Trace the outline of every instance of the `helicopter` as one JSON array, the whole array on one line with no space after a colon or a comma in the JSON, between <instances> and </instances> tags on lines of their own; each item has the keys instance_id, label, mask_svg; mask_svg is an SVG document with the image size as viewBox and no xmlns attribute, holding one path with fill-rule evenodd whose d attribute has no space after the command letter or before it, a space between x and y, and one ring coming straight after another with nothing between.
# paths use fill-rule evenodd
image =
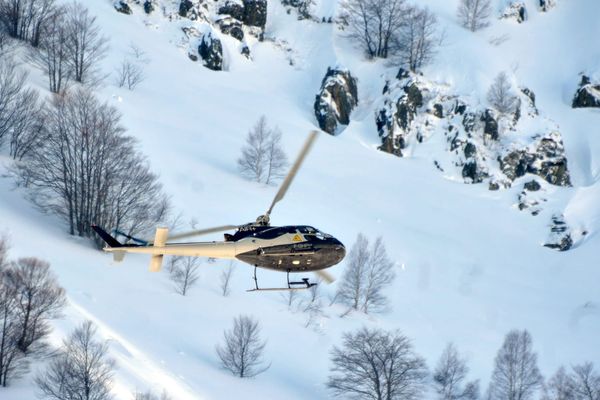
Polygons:
<instances>
[{"instance_id":1,"label":"helicopter","mask_svg":"<svg viewBox=\"0 0 600 400\"><path fill-rule=\"evenodd\" d=\"M119 231L114 231L116 236L120 235L126 237L130 242L125 245L97 225L92 225L93 230L99 235L106 244L104 251L113 253L114 261L121 262L126 253L151 254L150 271L157 272L161 270L164 255L214 258L221 259L236 259L254 266L254 288L247 291L290 290L308 289L318 284L305 277L298 281L290 281L290 273L315 272L324 282L333 283L333 278L324 270L337 264L342 261L346 253L345 247L338 239L311 226L302 225L274 226L270 225L270 216L275 205L282 200L316 139L318 135L318 131L312 131L265 214L259 216L256 221L240 225L227 225L183 233L169 236L168 228L157 227L153 242L136 238ZM287 273L287 286L280 288L262 288L258 286L257 267ZM200 242L171 242L177 240L214 233L235 230L234 234L224 233L224 241Z\"/></svg>"}]
</instances>

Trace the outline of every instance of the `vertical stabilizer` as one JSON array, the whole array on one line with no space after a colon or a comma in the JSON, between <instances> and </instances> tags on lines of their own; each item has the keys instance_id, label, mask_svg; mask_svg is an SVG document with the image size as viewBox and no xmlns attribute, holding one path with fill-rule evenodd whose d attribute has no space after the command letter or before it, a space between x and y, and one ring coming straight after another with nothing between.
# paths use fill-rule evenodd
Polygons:
<instances>
[{"instance_id":1,"label":"vertical stabilizer","mask_svg":"<svg viewBox=\"0 0 600 400\"><path fill-rule=\"evenodd\" d=\"M168 228L157 228L153 245L155 247L163 247L166 243L168 236ZM163 254L152 255L149 270L152 272L159 272L162 267L163 258Z\"/></svg>"}]
</instances>

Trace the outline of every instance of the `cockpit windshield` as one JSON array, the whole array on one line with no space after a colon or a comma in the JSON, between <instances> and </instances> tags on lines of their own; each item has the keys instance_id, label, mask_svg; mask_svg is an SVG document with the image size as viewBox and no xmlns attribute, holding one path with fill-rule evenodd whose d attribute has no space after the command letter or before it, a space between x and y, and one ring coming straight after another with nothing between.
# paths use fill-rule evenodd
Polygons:
<instances>
[{"instance_id":1,"label":"cockpit windshield","mask_svg":"<svg viewBox=\"0 0 600 400\"><path fill-rule=\"evenodd\" d=\"M298 227L297 228L299 233L300 233L306 236L313 236L317 238L317 239L324 240L328 238L331 238L331 235L324 233L313 227L309 226L300 226Z\"/></svg>"}]
</instances>

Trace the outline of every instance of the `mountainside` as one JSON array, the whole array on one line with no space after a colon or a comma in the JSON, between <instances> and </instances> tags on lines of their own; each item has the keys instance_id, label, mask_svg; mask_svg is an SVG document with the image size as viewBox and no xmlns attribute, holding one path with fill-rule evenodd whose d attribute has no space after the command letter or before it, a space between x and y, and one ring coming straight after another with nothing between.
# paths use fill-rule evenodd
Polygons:
<instances>
[{"instance_id":1,"label":"mountainside","mask_svg":"<svg viewBox=\"0 0 600 400\"><path fill-rule=\"evenodd\" d=\"M131 51L131 45L144 52L144 79L134 91L116 87L111 76L97 94L123 114L122 124L139 142L184 223L194 218L197 228L249 222L265 212L278 188L244 180L238 173L236 162L248 131L262 115L282 130L285 153L293 160L310 130L319 129L314 105L329 67L347 71L355 78L357 97L347 124L338 122L332 135L322 133L286 196L272 214L273 225L311 225L338 238L350 249L359 232L372 239L381 236L395 265L396 278L386 293L390 299L388 312L372 315L350 313L340 304L329 305L337 285L322 285L324 313L313 319L306 313L290 308L281 293L246 293L252 286L252 267L237 262L230 297L220 296L219 278L228 261L203 261L199 283L186 297L173 293L166 272L150 274L147 257L129 254L120 265L94 247L89 240L68 235L64 223L33 208L7 172L12 162L3 150L0 185L0 231L10 235L10 257L35 256L50 262L70 300L64 318L53 322L52 344L56 344L85 318L98 325L100 337L107 340L117 366L113 393L116 399L130 399L133 390L166 391L175 399L281 398L290 399L326 399L331 347L341 343L342 334L365 325L404 332L432 370L448 341L468 357L470 379L479 379L486 388L502 338L511 329L529 329L542 373L549 378L559 366L600 360L597 332L600 328L600 206L600 108L572 108L583 74L591 79L584 86L593 95L600 80L599 3L595 0L557 0L556 5L543 13L535 0L526 0L527 19L499 18L508 2L496 1L491 26L473 34L456 21L457 0L421 0L437 17L441 43L432 61L419 74L399 73L399 66L388 60L367 60L358 45L335 22L339 10L336 0L317 0L309 10L310 18L300 18L298 10L277 0L269 0L265 20L261 7L239 15L238 1L196 2L182 11L179 0L157 0L150 15L144 11L144 1L89 0L84 3L96 17L103 33L110 38L110 49L102 68L109 74ZM238 379L220 368L215 347L240 313L260 319L270 369L253 379ZM492 111L486 96L488 89L500 71L506 71L518 93L520 116L502 119ZM44 361L36 361L32 372L0 392L2 400L36 399L33 377ZM286 275L259 269L259 277L265 286L282 286ZM28 64L30 85L46 90L46 77ZM329 270L338 278L343 275L344 262ZM122 3L127 4L131 14L116 11ZM218 233L206 239L222 240Z\"/></svg>"}]
</instances>

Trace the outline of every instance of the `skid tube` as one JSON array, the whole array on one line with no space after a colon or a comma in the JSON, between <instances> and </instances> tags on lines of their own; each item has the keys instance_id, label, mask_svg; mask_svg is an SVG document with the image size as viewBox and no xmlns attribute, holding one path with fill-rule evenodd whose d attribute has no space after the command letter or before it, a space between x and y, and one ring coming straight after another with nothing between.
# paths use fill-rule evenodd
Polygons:
<instances>
[{"instance_id":1,"label":"skid tube","mask_svg":"<svg viewBox=\"0 0 600 400\"><path fill-rule=\"evenodd\" d=\"M301 281L295 281L291 282L289 277L290 271L288 268L287 273L287 287L281 288L259 288L258 284L257 273L257 267L255 264L254 269L253 279L255 284L255 288L247 290L247 292L266 291L286 291L301 290L305 290L317 285L317 283L309 282L309 278L302 278Z\"/></svg>"}]
</instances>

